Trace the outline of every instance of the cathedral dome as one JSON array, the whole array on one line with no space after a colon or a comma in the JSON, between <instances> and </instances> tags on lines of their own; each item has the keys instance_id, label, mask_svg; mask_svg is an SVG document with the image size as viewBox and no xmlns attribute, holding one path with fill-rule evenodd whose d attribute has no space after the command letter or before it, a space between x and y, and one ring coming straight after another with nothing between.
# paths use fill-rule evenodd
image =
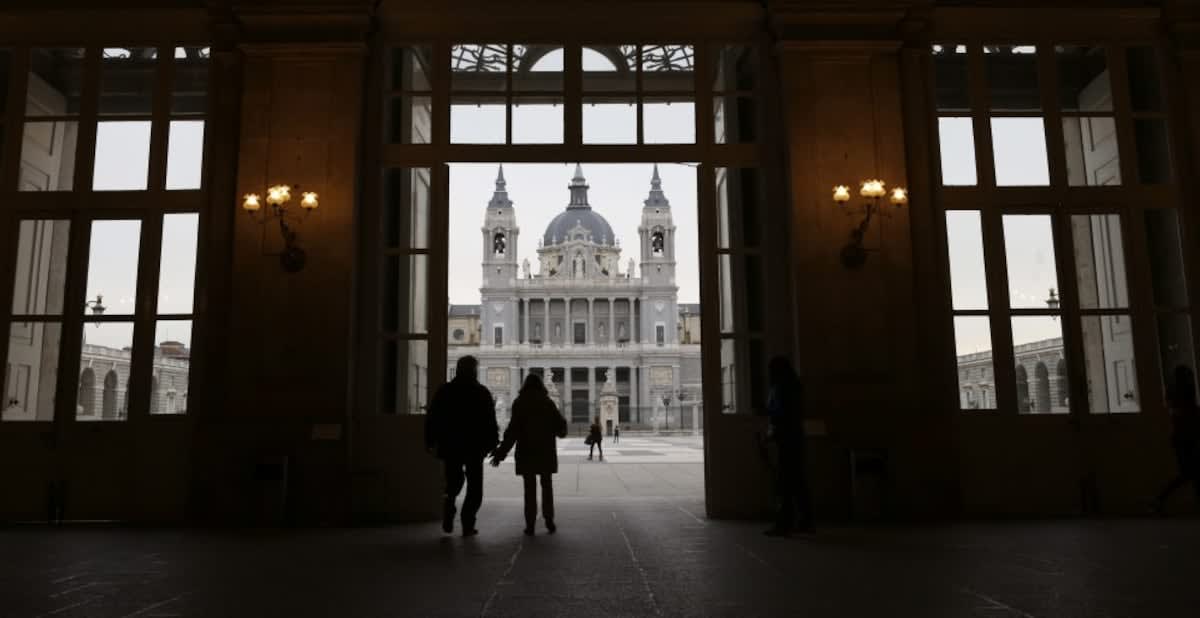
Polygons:
<instances>
[{"instance_id":1,"label":"cathedral dome","mask_svg":"<svg viewBox=\"0 0 1200 618\"><path fill-rule=\"evenodd\" d=\"M572 231L579 227L590 233L591 242L602 245L615 246L615 238L611 226L603 216L593 210L587 200L588 187L582 173L581 167L577 164L574 176L569 187L571 194L571 200L565 211L556 216L547 226L542 243L547 246L559 244L568 240Z\"/></svg>"}]
</instances>

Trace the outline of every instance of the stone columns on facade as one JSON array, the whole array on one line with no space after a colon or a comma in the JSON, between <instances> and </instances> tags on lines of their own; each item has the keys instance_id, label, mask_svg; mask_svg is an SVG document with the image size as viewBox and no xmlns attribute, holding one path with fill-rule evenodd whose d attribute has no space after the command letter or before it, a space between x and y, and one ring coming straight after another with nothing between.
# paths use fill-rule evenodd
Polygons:
<instances>
[{"instance_id":1,"label":"stone columns on facade","mask_svg":"<svg viewBox=\"0 0 1200 618\"><path fill-rule=\"evenodd\" d=\"M608 322L607 343L611 346L616 342L615 320L615 309L614 305L615 299L609 296L608 301L609 320Z\"/></svg>"},{"instance_id":2,"label":"stone columns on facade","mask_svg":"<svg viewBox=\"0 0 1200 618\"><path fill-rule=\"evenodd\" d=\"M572 298L568 296L564 298L565 306L565 313L563 333L564 342L567 347L573 346L573 333L572 310Z\"/></svg>"},{"instance_id":3,"label":"stone columns on facade","mask_svg":"<svg viewBox=\"0 0 1200 618\"><path fill-rule=\"evenodd\" d=\"M596 339L593 332L594 324L594 297L587 298L588 310L587 318L588 322L585 328L585 343L592 345L595 345Z\"/></svg>"},{"instance_id":4,"label":"stone columns on facade","mask_svg":"<svg viewBox=\"0 0 1200 618\"><path fill-rule=\"evenodd\" d=\"M543 331L540 339L543 346L549 344L550 340L550 299L548 296L543 298L544 313L543 316Z\"/></svg>"}]
</instances>

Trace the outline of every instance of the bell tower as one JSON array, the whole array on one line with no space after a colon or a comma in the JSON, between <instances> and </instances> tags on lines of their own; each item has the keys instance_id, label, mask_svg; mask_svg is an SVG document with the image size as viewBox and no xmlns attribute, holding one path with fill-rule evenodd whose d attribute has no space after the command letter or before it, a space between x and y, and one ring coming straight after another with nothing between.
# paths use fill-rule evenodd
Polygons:
<instances>
[{"instance_id":1,"label":"bell tower","mask_svg":"<svg viewBox=\"0 0 1200 618\"><path fill-rule=\"evenodd\" d=\"M517 251L519 234L512 202L508 197L502 164L498 170L493 194L487 205L482 229L482 245L481 338L483 344L500 346L516 342L518 319L517 302L512 290L518 277L518 258Z\"/></svg>"},{"instance_id":2,"label":"bell tower","mask_svg":"<svg viewBox=\"0 0 1200 618\"><path fill-rule=\"evenodd\" d=\"M641 261L640 270L643 301L641 311L642 341L664 345L677 343L678 311L676 305L678 289L675 278L675 228L669 202L664 194L658 168L656 163L652 173L650 193L644 203L638 232L640 240Z\"/></svg>"}]
</instances>

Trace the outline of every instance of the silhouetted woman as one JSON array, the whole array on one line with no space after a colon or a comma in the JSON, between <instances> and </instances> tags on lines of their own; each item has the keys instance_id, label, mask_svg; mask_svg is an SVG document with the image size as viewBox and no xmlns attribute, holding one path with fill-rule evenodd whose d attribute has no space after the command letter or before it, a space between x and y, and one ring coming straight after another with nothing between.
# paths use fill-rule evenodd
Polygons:
<instances>
[{"instance_id":1,"label":"silhouetted woman","mask_svg":"<svg viewBox=\"0 0 1200 618\"><path fill-rule=\"evenodd\" d=\"M588 460L592 460L594 450L599 448L599 460L604 461L602 443L603 436L600 424L600 420L598 416L590 427L588 436L589 452Z\"/></svg>"},{"instance_id":2,"label":"silhouetted woman","mask_svg":"<svg viewBox=\"0 0 1200 618\"><path fill-rule=\"evenodd\" d=\"M552 476L558 469L556 446L556 438L566 437L568 424L550 398L540 376L531 373L525 380L517 398L513 402L512 415L501 444L492 458L492 466L498 466L515 444L515 466L517 475L522 476L524 483L524 511L526 523L525 535L533 535L537 512L537 478L539 474L542 493L542 512L545 525L550 534L555 532Z\"/></svg>"},{"instance_id":3,"label":"silhouetted woman","mask_svg":"<svg viewBox=\"0 0 1200 618\"><path fill-rule=\"evenodd\" d=\"M1166 502L1175 491L1190 481L1193 485L1197 498L1200 499L1200 408L1197 404L1195 376L1191 369L1183 365L1178 365L1174 371L1174 382L1168 390L1167 399L1172 421L1172 432L1171 441L1178 467L1178 474L1162 491L1156 499L1155 510L1161 514L1165 514Z\"/></svg>"},{"instance_id":4,"label":"silhouetted woman","mask_svg":"<svg viewBox=\"0 0 1200 618\"><path fill-rule=\"evenodd\" d=\"M786 357L776 356L769 361L770 388L766 409L769 421L770 437L777 445L779 455L776 488L779 500L779 508L774 526L765 533L771 536L784 536L795 530L808 533L813 531L812 515L806 473L806 442L804 426L804 398L803 387L799 377Z\"/></svg>"}]
</instances>

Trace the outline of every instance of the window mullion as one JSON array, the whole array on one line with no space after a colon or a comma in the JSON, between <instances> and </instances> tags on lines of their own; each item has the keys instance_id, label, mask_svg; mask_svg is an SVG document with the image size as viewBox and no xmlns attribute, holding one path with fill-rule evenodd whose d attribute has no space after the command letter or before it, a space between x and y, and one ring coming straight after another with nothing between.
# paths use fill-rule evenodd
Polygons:
<instances>
[{"instance_id":1,"label":"window mullion","mask_svg":"<svg viewBox=\"0 0 1200 618\"><path fill-rule=\"evenodd\" d=\"M1106 50L1111 86L1113 109L1117 131L1119 160L1122 185L1133 186L1140 184L1137 168L1137 157L1133 118L1132 117L1129 85L1126 58L1123 45L1108 45Z\"/></svg>"},{"instance_id":2,"label":"window mullion","mask_svg":"<svg viewBox=\"0 0 1200 618\"><path fill-rule=\"evenodd\" d=\"M1017 412L1015 365L1011 328L1011 316L1001 212L995 209L981 211L981 224L983 236L985 269L986 273L993 357L994 393L998 410L1013 413Z\"/></svg>"},{"instance_id":3,"label":"window mullion","mask_svg":"<svg viewBox=\"0 0 1200 618\"><path fill-rule=\"evenodd\" d=\"M19 174L22 143L23 139L19 137L24 133L23 119L25 110L26 87L29 71L29 48L23 48L18 52L10 54L10 71L8 88L7 114L4 120L5 132L1 135L8 136L0 142L0 163L4 164L0 171L0 192L16 191Z\"/></svg>"},{"instance_id":4,"label":"window mullion","mask_svg":"<svg viewBox=\"0 0 1200 618\"><path fill-rule=\"evenodd\" d=\"M1062 117L1060 110L1059 85L1055 47L1047 41L1042 41L1037 48L1038 80L1046 144L1049 180L1052 191L1057 194L1061 193L1068 184Z\"/></svg>"},{"instance_id":5,"label":"window mullion","mask_svg":"<svg viewBox=\"0 0 1200 618\"><path fill-rule=\"evenodd\" d=\"M76 194L90 192L93 183L94 159L97 135L97 123L99 100L99 88L102 48L96 47L87 47L85 55L78 121L77 142L75 155L76 167L74 171L73 189Z\"/></svg>"},{"instance_id":6,"label":"window mullion","mask_svg":"<svg viewBox=\"0 0 1200 618\"><path fill-rule=\"evenodd\" d=\"M1069 413L1079 419L1087 414L1088 389L1085 352L1083 348L1081 318L1074 248L1071 230L1071 214L1060 210L1052 214L1055 261L1059 286L1059 316L1063 341L1063 347L1068 369Z\"/></svg>"},{"instance_id":7,"label":"window mullion","mask_svg":"<svg viewBox=\"0 0 1200 618\"><path fill-rule=\"evenodd\" d=\"M69 235L67 278L64 295L58 373L56 381L56 394L55 423L74 423L76 419L76 409L81 358L83 318L85 303L91 229L91 221L77 214L72 218Z\"/></svg>"},{"instance_id":8,"label":"window mullion","mask_svg":"<svg viewBox=\"0 0 1200 618\"><path fill-rule=\"evenodd\" d=\"M170 115L171 95L174 82L174 47L165 46L158 48L158 54L153 101L147 189L152 192L165 190L168 146L170 135Z\"/></svg>"},{"instance_id":9,"label":"window mullion","mask_svg":"<svg viewBox=\"0 0 1200 618\"><path fill-rule=\"evenodd\" d=\"M990 188L996 186L990 123L990 106L987 85L986 65L981 43L977 41L970 41L968 45L968 77L969 97L975 145L977 180L977 186Z\"/></svg>"},{"instance_id":10,"label":"window mullion","mask_svg":"<svg viewBox=\"0 0 1200 618\"><path fill-rule=\"evenodd\" d=\"M563 144L569 147L580 147L582 139L582 47L578 45L567 45L563 47L564 66L564 121Z\"/></svg>"},{"instance_id":11,"label":"window mullion","mask_svg":"<svg viewBox=\"0 0 1200 618\"><path fill-rule=\"evenodd\" d=\"M162 215L149 213L141 219L141 239L139 251L138 279L134 315L133 348L131 356L129 386L133 396L126 395L129 403L127 413L129 422L135 422L150 414L151 381L153 376L156 318L162 235Z\"/></svg>"}]
</instances>

